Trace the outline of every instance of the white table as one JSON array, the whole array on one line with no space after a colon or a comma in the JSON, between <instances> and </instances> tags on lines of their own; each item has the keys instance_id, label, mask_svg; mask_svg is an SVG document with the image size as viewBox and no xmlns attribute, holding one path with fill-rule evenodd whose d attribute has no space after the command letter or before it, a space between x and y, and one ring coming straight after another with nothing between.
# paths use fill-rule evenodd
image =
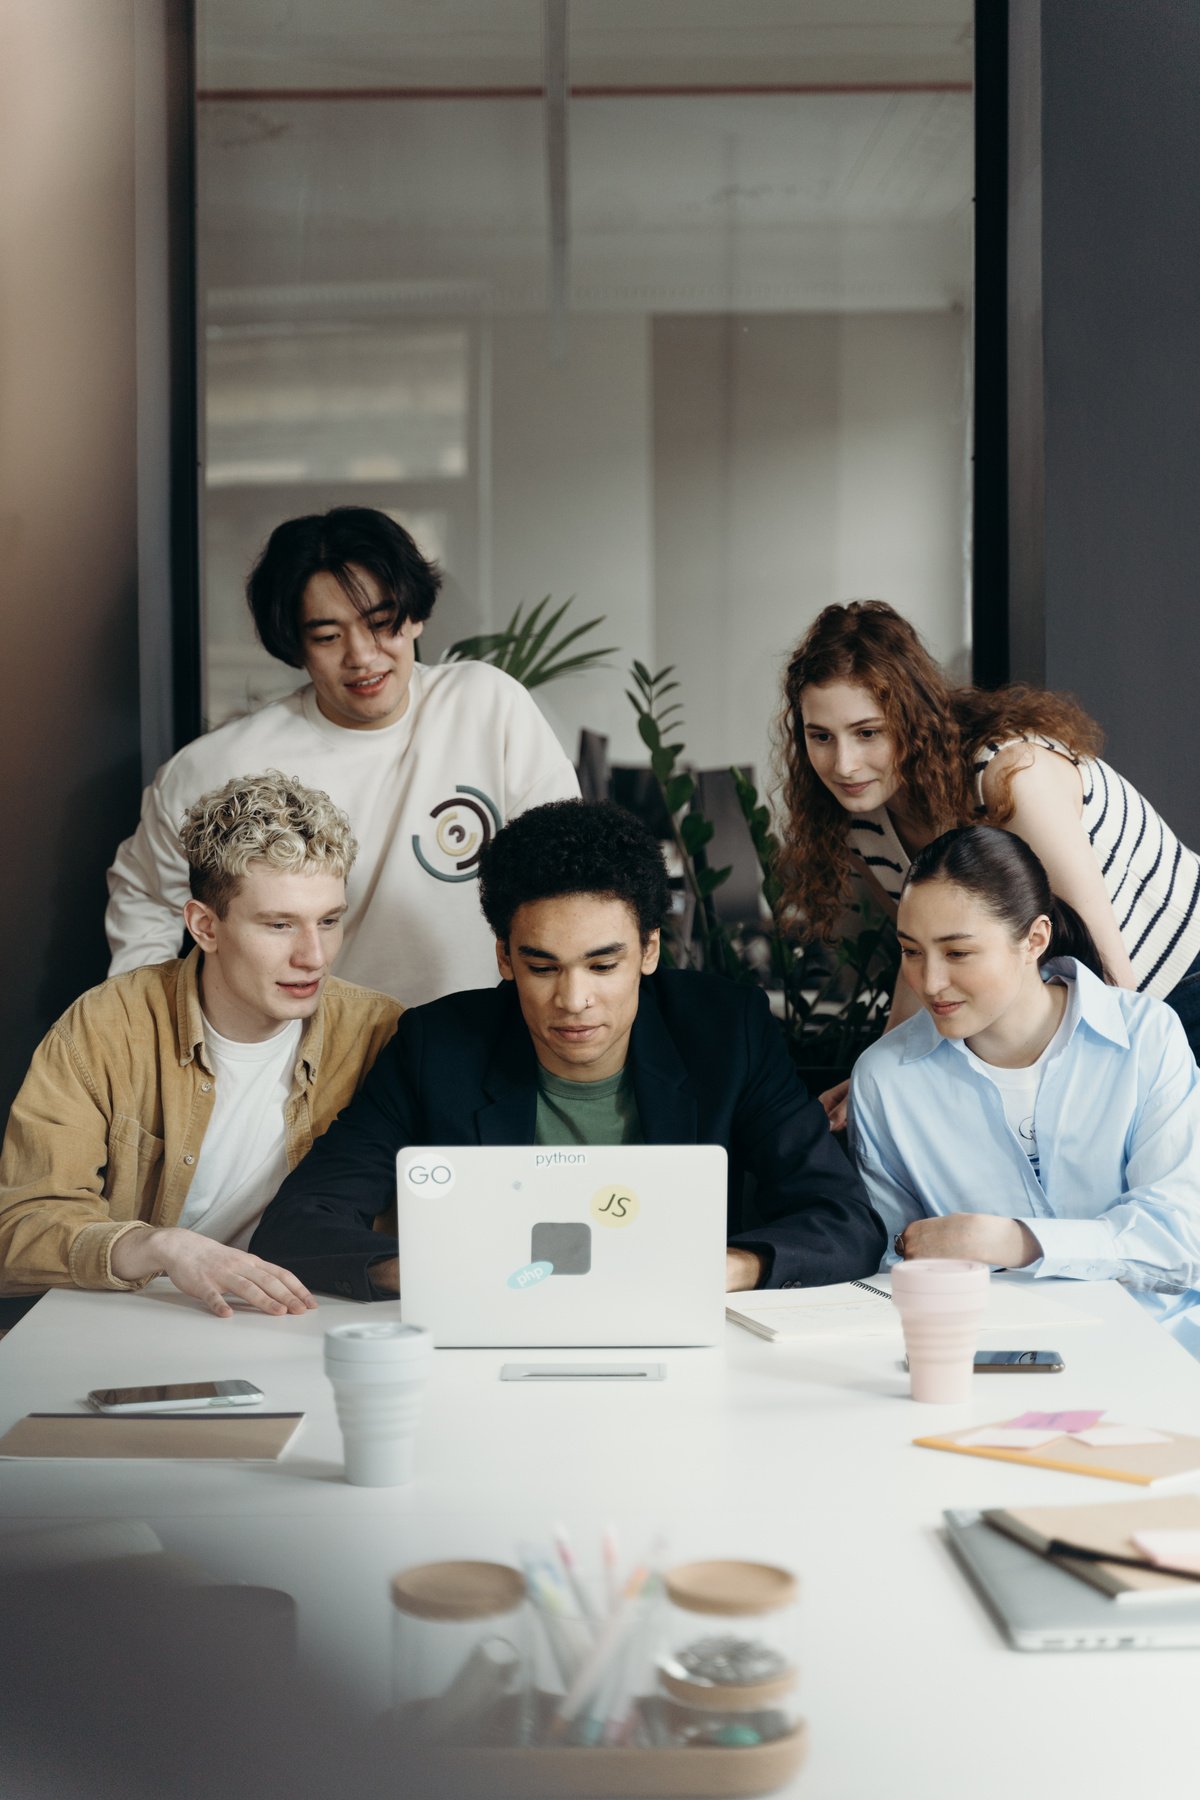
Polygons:
<instances>
[{"instance_id":1,"label":"white table","mask_svg":"<svg viewBox=\"0 0 1200 1800\"><path fill-rule=\"evenodd\" d=\"M1033 1656L1010 1652L937 1534L943 1507L1121 1499L1127 1486L912 1448L914 1435L1003 1418L1031 1406L1102 1406L1115 1417L1200 1435L1200 1368L1116 1285L1039 1284L1060 1305L1064 1294L1103 1323L1046 1328L1035 1347L1059 1348L1068 1366L1061 1376L981 1376L969 1407L927 1408L911 1402L893 1344L877 1338L817 1351L762 1342L733 1325L720 1349L652 1353L669 1366L666 1381L646 1386L500 1384L502 1361L586 1357L586 1352L439 1351L419 1441L419 1478L410 1490L352 1490L341 1481L339 1435L320 1356L324 1327L364 1309L329 1299L307 1317L278 1319L247 1313L219 1322L161 1283L141 1295L52 1293L0 1345L0 1431L31 1410L72 1410L90 1387L236 1375L257 1381L271 1410L304 1409L307 1421L277 1464L0 1462L0 1532L51 1520L137 1517L151 1522L167 1549L194 1557L221 1578L281 1587L296 1597L304 1656L345 1676L366 1716L388 1701L389 1575L408 1564L446 1556L512 1559L517 1541L548 1541L552 1522L564 1520L585 1552L610 1520L631 1555L663 1528L672 1560L724 1555L782 1562L802 1576L802 1707L811 1729L811 1754L792 1791L811 1800L995 1800L1086 1792L1091 1800L1125 1800L1134 1788L1175 1798L1200 1780L1200 1755L1190 1743L1200 1658L1192 1652Z\"/></svg>"}]
</instances>

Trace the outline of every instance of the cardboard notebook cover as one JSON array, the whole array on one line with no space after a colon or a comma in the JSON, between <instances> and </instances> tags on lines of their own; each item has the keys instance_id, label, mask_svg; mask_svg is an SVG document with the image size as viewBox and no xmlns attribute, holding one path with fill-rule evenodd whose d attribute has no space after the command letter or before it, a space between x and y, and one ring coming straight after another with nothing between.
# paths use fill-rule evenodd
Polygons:
<instances>
[{"instance_id":1,"label":"cardboard notebook cover","mask_svg":"<svg viewBox=\"0 0 1200 1800\"><path fill-rule=\"evenodd\" d=\"M919 1446L1147 1486L1163 1480L1200 1472L1200 1439L1162 1431L1166 1442L1131 1446L1093 1446L1080 1442L1065 1433L1034 1449L1009 1449L999 1446L966 1444L960 1441L981 1430L1002 1430L1007 1420L988 1425L975 1424L952 1433L919 1437L912 1441ZM1105 1418L1106 1425L1118 1423Z\"/></svg>"},{"instance_id":2,"label":"cardboard notebook cover","mask_svg":"<svg viewBox=\"0 0 1200 1800\"><path fill-rule=\"evenodd\" d=\"M1144 1530L1200 1530L1200 1495L1178 1495L1081 1506L1022 1507L985 1509L981 1515L989 1525L1045 1556L1050 1541L1061 1540L1083 1548L1126 1556L1141 1555L1132 1534ZM1200 1583L1161 1573L1115 1564L1093 1563L1058 1555L1050 1559L1115 1599L1183 1599L1195 1601L1200 1595Z\"/></svg>"},{"instance_id":3,"label":"cardboard notebook cover","mask_svg":"<svg viewBox=\"0 0 1200 1800\"><path fill-rule=\"evenodd\" d=\"M180 1415L110 1417L99 1414L29 1414L0 1438L0 1457L123 1459L243 1459L272 1460L278 1458L303 1419L302 1412L251 1416Z\"/></svg>"}]
</instances>

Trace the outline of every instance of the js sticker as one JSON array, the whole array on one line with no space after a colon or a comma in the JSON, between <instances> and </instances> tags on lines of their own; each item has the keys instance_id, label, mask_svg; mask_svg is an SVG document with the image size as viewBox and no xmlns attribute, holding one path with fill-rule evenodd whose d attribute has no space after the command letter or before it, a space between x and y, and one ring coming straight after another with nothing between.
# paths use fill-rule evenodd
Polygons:
<instances>
[{"instance_id":1,"label":"js sticker","mask_svg":"<svg viewBox=\"0 0 1200 1800\"><path fill-rule=\"evenodd\" d=\"M590 1209L592 1216L599 1225L614 1229L626 1227L634 1222L640 1210L640 1200L627 1188L619 1186L605 1186L595 1192L591 1198Z\"/></svg>"}]
</instances>

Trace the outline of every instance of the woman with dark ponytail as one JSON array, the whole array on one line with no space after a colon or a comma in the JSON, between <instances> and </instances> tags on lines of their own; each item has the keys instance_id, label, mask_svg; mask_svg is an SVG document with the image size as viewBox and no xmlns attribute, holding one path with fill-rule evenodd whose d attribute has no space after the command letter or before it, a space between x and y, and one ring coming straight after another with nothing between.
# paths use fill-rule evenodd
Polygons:
<instances>
[{"instance_id":1,"label":"woman with dark ponytail","mask_svg":"<svg viewBox=\"0 0 1200 1800\"><path fill-rule=\"evenodd\" d=\"M899 1257L965 1257L1045 1276L1120 1280L1200 1358L1200 1074L1177 1013L1149 995L1105 983L1105 970L1088 928L1074 910L1051 892L1044 867L1021 837L980 824L947 831L913 857L900 892L897 926L904 979L921 1010L865 1051L853 1071L850 1106L851 1147L873 1205L889 1230L889 1263Z\"/></svg>"}]
</instances>

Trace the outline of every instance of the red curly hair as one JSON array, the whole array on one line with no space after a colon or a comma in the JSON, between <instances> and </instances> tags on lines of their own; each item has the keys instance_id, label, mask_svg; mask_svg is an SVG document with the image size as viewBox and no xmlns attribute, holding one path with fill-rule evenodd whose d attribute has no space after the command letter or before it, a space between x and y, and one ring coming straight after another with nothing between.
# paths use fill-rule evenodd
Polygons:
<instances>
[{"instance_id":1,"label":"red curly hair","mask_svg":"<svg viewBox=\"0 0 1200 1800\"><path fill-rule=\"evenodd\" d=\"M777 865L786 907L800 917L808 934L831 942L840 914L851 899L852 857L846 839L848 815L814 771L807 752L801 705L803 690L842 680L869 690L880 710L896 748L896 769L910 811L935 834L981 817L972 784L972 763L979 746L1033 732L1055 738L1077 755L1096 755L1104 742L1100 729L1071 696L1016 684L990 692L972 687L952 688L911 624L883 601L863 601L825 607L800 641L788 662L784 684L785 705L776 729L784 770L783 795L788 821ZM1012 771L986 817L990 823L1002 825L1012 816Z\"/></svg>"}]
</instances>

